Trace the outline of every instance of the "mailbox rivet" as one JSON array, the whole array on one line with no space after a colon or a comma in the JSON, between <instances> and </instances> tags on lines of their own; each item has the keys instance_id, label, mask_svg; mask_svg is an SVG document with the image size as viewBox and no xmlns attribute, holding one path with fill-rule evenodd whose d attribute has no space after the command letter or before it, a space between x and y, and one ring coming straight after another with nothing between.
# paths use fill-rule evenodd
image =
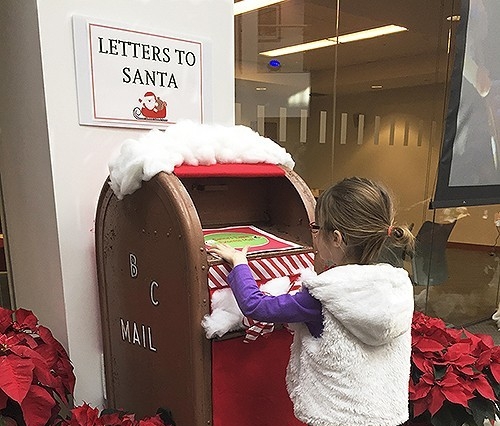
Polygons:
<instances>
[{"instance_id":1,"label":"mailbox rivet","mask_svg":"<svg viewBox=\"0 0 500 426\"><path fill-rule=\"evenodd\" d=\"M170 235L170 233L168 231L166 235L168 238Z\"/></svg>"},{"instance_id":2,"label":"mailbox rivet","mask_svg":"<svg viewBox=\"0 0 500 426\"><path fill-rule=\"evenodd\" d=\"M207 301L208 300L204 299L202 301L205 305Z\"/></svg>"},{"instance_id":3,"label":"mailbox rivet","mask_svg":"<svg viewBox=\"0 0 500 426\"><path fill-rule=\"evenodd\" d=\"M206 266L205 268L205 265L202 265L201 268L203 270L205 270Z\"/></svg>"},{"instance_id":4,"label":"mailbox rivet","mask_svg":"<svg viewBox=\"0 0 500 426\"><path fill-rule=\"evenodd\" d=\"M205 250L204 247L200 247L200 251L203 252Z\"/></svg>"}]
</instances>

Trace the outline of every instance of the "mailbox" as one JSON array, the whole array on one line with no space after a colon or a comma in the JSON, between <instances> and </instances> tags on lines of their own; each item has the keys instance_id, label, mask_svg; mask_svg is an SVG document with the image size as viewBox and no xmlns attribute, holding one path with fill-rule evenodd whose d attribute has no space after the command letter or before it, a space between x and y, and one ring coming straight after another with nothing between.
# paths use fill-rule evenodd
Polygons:
<instances>
[{"instance_id":1,"label":"mailbox","mask_svg":"<svg viewBox=\"0 0 500 426\"><path fill-rule=\"evenodd\" d=\"M132 194L119 201L106 182L103 187L96 212L96 248L99 291L103 329L107 406L134 411L138 416L153 415L159 407L169 407L178 426L207 426L302 425L293 415L293 408L286 391L285 373L292 336L286 328L280 328L249 343L245 343L245 332L234 332L218 339L208 339L201 325L203 317L210 313L210 296L217 288L224 287L228 270L221 260L207 254L203 230L240 225L251 225L298 245L290 249L249 254L250 267L269 277L296 273L298 269L313 265L312 237L308 225L314 218L314 198L304 181L292 170L272 164L217 164L212 166L179 166L171 174L160 172Z\"/></svg>"}]
</instances>

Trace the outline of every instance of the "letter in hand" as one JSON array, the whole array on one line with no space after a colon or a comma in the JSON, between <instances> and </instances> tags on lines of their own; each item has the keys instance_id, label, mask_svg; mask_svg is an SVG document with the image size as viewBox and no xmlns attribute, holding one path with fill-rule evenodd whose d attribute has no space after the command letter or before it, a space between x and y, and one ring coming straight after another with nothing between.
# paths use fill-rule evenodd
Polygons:
<instances>
[{"instance_id":1,"label":"letter in hand","mask_svg":"<svg viewBox=\"0 0 500 426\"><path fill-rule=\"evenodd\" d=\"M238 250L227 244L221 243L213 246L208 249L208 252L215 254L220 257L227 262L233 267L242 264L248 264L246 256L247 256L248 246L242 248L242 250Z\"/></svg>"}]
</instances>

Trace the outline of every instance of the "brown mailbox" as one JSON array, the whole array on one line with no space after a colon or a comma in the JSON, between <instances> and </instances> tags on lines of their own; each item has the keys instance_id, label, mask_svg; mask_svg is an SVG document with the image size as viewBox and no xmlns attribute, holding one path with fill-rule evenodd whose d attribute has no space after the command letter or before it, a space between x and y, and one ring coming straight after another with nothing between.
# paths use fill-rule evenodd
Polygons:
<instances>
[{"instance_id":1,"label":"brown mailbox","mask_svg":"<svg viewBox=\"0 0 500 426\"><path fill-rule=\"evenodd\" d=\"M284 328L280 328L249 343L244 343L245 332L236 332L217 339L208 340L201 325L202 318L210 312L210 296L216 284L212 276L223 267L222 262L206 253L203 229L240 225L253 225L301 246L286 251L249 254L250 263L271 260L283 255L287 260L313 264L312 239L308 225L314 218L314 199L308 187L296 173L283 167L269 164L218 165L211 166L180 166L171 174L161 172L132 194L119 201L106 182L99 199L96 218L96 243L99 289L103 328L107 405L135 412L138 416L153 415L158 407L169 407L178 426L229 426L302 425L294 417L285 386L285 372L292 335Z\"/></svg>"}]
</instances>

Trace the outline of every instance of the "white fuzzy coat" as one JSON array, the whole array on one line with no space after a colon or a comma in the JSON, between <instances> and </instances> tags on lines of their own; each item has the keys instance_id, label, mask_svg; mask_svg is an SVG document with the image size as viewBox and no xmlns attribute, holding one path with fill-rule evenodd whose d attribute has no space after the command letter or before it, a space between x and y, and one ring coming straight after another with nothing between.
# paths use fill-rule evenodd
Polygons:
<instances>
[{"instance_id":1,"label":"white fuzzy coat","mask_svg":"<svg viewBox=\"0 0 500 426\"><path fill-rule=\"evenodd\" d=\"M296 327L287 374L287 386L298 419L312 426L336 426L355 425L370 426L393 426L403 424L408 418L408 391L411 349L411 326L413 310L413 294L411 282L406 271L386 264L372 265L348 265L336 267L304 282L313 296L323 302L324 330L320 338L314 338L303 325Z\"/></svg>"}]
</instances>

